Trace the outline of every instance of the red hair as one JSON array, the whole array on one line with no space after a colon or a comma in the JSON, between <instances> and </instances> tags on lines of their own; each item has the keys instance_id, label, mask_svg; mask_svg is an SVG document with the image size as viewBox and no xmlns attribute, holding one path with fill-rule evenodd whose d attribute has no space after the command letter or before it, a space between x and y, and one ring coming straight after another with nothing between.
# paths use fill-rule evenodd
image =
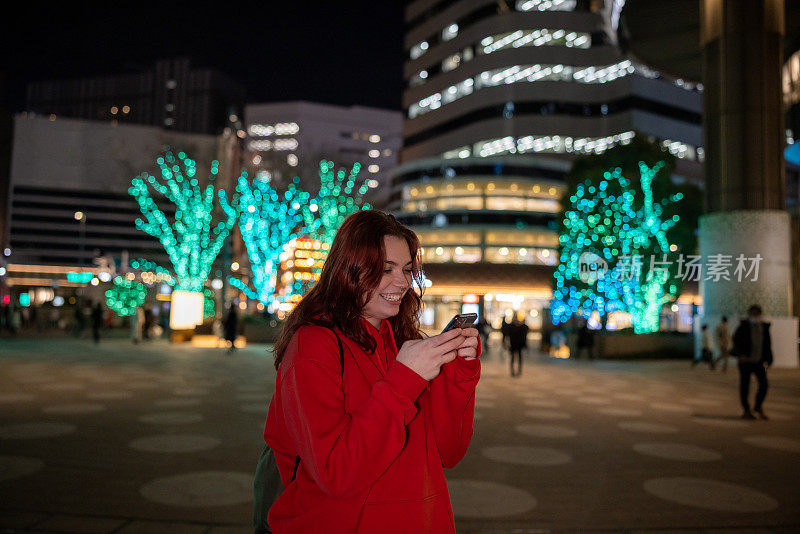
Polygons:
<instances>
[{"instance_id":1,"label":"red hair","mask_svg":"<svg viewBox=\"0 0 800 534\"><path fill-rule=\"evenodd\" d=\"M424 278L421 267L419 239L413 231L403 225L393 216L379 211L365 210L350 215L338 229L317 283L302 299L286 319L274 348L274 359L277 370L291 339L301 326L312 324L336 327L368 352L375 351L375 341L366 328L362 319L362 311L372 293L378 286L383 275L385 258L384 237L394 236L404 240L408 245L412 261L412 278L416 283L419 293L413 289L406 292L401 302L398 314L389 319L398 348L407 340L422 338L419 328L419 315L422 305L421 299L424 286Z\"/></svg>"}]
</instances>

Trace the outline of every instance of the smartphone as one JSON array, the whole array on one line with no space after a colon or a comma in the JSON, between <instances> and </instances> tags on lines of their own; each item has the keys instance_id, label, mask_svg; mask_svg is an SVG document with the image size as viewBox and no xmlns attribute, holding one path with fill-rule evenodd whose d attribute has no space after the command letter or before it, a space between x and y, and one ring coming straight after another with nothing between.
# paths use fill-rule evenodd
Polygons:
<instances>
[{"instance_id":1,"label":"smartphone","mask_svg":"<svg viewBox=\"0 0 800 534\"><path fill-rule=\"evenodd\" d=\"M447 325L442 332L443 333L449 330L456 328L468 328L473 326L478 317L476 313L467 313L465 314L456 314Z\"/></svg>"}]
</instances>

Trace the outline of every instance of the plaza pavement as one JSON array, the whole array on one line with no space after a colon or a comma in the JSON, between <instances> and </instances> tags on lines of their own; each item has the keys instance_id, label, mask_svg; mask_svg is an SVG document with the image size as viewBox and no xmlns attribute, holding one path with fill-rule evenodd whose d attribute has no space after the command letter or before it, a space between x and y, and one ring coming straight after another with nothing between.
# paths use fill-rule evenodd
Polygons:
<instances>
[{"instance_id":1,"label":"plaza pavement","mask_svg":"<svg viewBox=\"0 0 800 534\"><path fill-rule=\"evenodd\" d=\"M509 378L505 360L496 345L486 355L477 399L475 433L465 460L447 474L459 534L559 532L800 532L800 370L770 370L771 389L765 407L771 421L739 420L735 367L724 374L678 361L553 361L529 354L521 378ZM157 341L135 346L124 340L105 340L97 346L87 340L45 338L39 339L0 339L0 532L163 533L250 533L252 474L262 443L261 433L275 375L267 345L250 346L229 356L221 349L203 349Z\"/></svg>"}]
</instances>

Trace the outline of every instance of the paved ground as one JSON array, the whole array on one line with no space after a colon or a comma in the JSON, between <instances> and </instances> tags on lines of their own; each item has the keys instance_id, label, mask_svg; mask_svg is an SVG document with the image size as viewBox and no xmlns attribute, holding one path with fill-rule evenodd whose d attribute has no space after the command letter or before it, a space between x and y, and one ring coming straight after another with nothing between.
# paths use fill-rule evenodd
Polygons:
<instances>
[{"instance_id":1,"label":"paved ground","mask_svg":"<svg viewBox=\"0 0 800 534\"><path fill-rule=\"evenodd\" d=\"M507 376L506 365L496 348L487 355L478 395L475 435L465 460L448 475L459 534L475 534L588 531L623 532L800 532L800 372L772 370L767 409L771 421L744 422L738 418L735 368L724 374L674 361L628 362L549 361L530 356L520 379ZM251 346L228 358L223 351L169 345L164 342L135 346L124 340L105 341L97 347L85 340L44 339L0 341L0 532L195 533L249 533L252 472L259 452L266 406L274 386L274 372L265 346Z\"/></svg>"}]
</instances>

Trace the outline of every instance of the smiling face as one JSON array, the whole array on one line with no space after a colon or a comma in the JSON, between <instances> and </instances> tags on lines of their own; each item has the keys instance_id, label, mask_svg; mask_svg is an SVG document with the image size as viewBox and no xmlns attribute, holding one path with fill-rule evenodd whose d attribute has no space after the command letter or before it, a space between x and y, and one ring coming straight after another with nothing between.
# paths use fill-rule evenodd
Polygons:
<instances>
[{"instance_id":1,"label":"smiling face","mask_svg":"<svg viewBox=\"0 0 800 534\"><path fill-rule=\"evenodd\" d=\"M362 316L374 326L379 329L381 320L397 315L403 297L411 285L412 277L412 260L407 242L403 238L389 235L384 237L384 269L382 277L378 285L371 294L362 311Z\"/></svg>"}]
</instances>

